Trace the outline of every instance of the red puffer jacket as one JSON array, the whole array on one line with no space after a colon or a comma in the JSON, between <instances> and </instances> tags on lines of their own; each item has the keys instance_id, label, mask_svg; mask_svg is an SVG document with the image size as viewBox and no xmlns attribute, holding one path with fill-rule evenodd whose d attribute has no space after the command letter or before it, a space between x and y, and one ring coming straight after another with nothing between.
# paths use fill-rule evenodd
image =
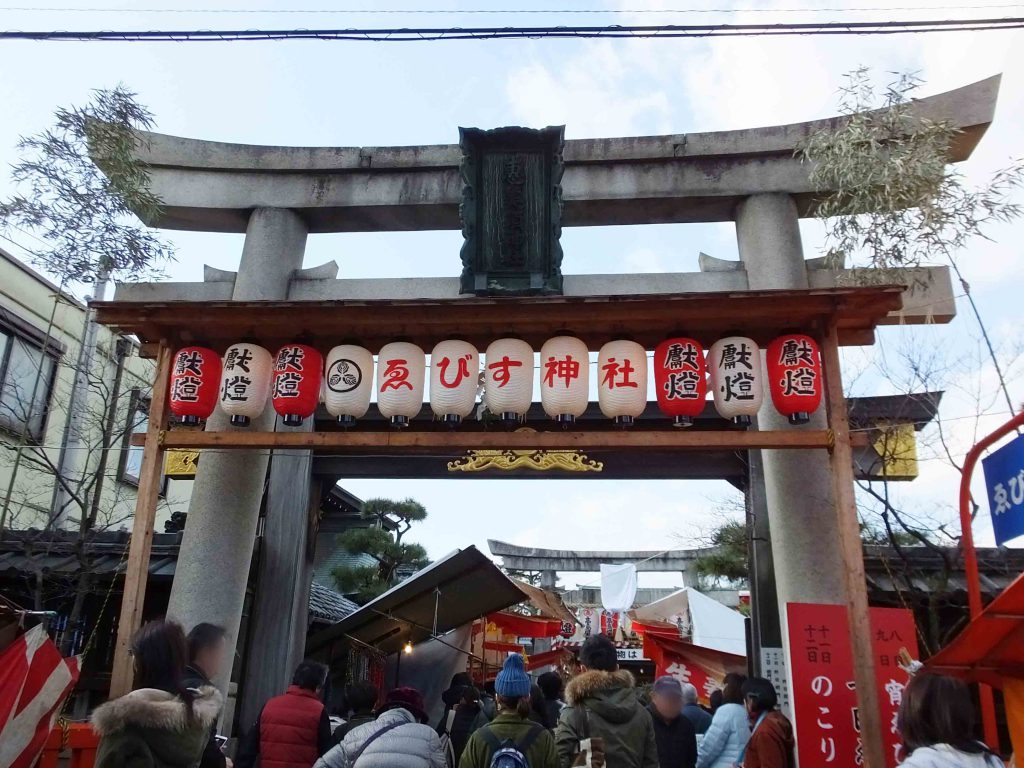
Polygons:
<instances>
[{"instance_id":1,"label":"red puffer jacket","mask_svg":"<svg viewBox=\"0 0 1024 768\"><path fill-rule=\"evenodd\" d=\"M260 768L311 768L320 755L318 738L325 707L314 692L292 685L285 694L269 700L262 711L259 722L260 748Z\"/></svg>"}]
</instances>

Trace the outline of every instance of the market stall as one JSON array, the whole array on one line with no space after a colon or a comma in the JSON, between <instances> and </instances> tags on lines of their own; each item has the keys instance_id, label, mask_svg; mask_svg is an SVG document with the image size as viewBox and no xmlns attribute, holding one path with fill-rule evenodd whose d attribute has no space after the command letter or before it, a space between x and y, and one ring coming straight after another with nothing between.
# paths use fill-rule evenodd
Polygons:
<instances>
[{"instance_id":1,"label":"market stall","mask_svg":"<svg viewBox=\"0 0 1024 768\"><path fill-rule=\"evenodd\" d=\"M1024 754L1024 575L1021 575L988 605L952 642L925 662L926 670L960 677L971 682L983 683L1002 690L1011 742L1017 755Z\"/></svg>"}]
</instances>

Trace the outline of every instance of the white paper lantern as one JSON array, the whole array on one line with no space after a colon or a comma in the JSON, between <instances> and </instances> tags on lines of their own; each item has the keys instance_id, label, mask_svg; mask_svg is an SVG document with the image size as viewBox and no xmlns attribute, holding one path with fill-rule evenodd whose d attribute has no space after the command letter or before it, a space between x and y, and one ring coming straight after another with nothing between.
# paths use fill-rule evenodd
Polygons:
<instances>
[{"instance_id":1,"label":"white paper lantern","mask_svg":"<svg viewBox=\"0 0 1024 768\"><path fill-rule=\"evenodd\" d=\"M450 425L457 425L465 417L471 414L475 406L479 380L479 353L473 345L464 340L446 340L436 344L431 353L430 400L432 411Z\"/></svg>"},{"instance_id":2,"label":"white paper lantern","mask_svg":"<svg viewBox=\"0 0 1024 768\"><path fill-rule=\"evenodd\" d=\"M498 415L506 422L516 422L524 418L532 404L533 395L534 369L533 350L527 342L514 338L504 338L492 342L486 350L485 375L485 397L488 409L492 413Z\"/></svg>"},{"instance_id":3,"label":"white paper lantern","mask_svg":"<svg viewBox=\"0 0 1024 768\"><path fill-rule=\"evenodd\" d=\"M239 343L228 347L223 358L220 391L220 404L222 411L230 416L231 424L238 426L248 426L252 418L258 417L264 412L269 398L273 371L273 360L269 351L255 344L247 343Z\"/></svg>"},{"instance_id":4,"label":"white paper lantern","mask_svg":"<svg viewBox=\"0 0 1024 768\"><path fill-rule=\"evenodd\" d=\"M756 415L762 405L764 394L763 370L760 351L756 343L750 338L736 336L720 339L712 345L707 359L716 410L722 417L731 419L738 424L749 425L752 416Z\"/></svg>"},{"instance_id":5,"label":"white paper lantern","mask_svg":"<svg viewBox=\"0 0 1024 768\"><path fill-rule=\"evenodd\" d=\"M407 427L410 419L418 415L422 407L425 373L425 356L422 348L407 342L393 342L383 346L378 356L376 383L379 409L382 415L390 419L394 427Z\"/></svg>"},{"instance_id":6,"label":"white paper lantern","mask_svg":"<svg viewBox=\"0 0 1024 768\"><path fill-rule=\"evenodd\" d=\"M599 352L597 373L599 404L602 413L620 426L631 426L636 418L642 414L647 404L647 379L648 371L646 351L639 343L626 340L616 340L604 344Z\"/></svg>"},{"instance_id":7,"label":"white paper lantern","mask_svg":"<svg viewBox=\"0 0 1024 768\"><path fill-rule=\"evenodd\" d=\"M333 347L328 354L325 365L324 400L326 408L331 415L336 416L340 424L347 427L354 425L355 421L365 415L369 407L373 388L373 357L371 351L356 345L344 344Z\"/></svg>"},{"instance_id":8,"label":"white paper lantern","mask_svg":"<svg viewBox=\"0 0 1024 768\"><path fill-rule=\"evenodd\" d=\"M589 389L589 353L586 344L578 338L567 336L559 336L548 340L542 347L540 355L540 385L542 405L548 416L564 424L569 424L584 413L588 405Z\"/></svg>"}]
</instances>

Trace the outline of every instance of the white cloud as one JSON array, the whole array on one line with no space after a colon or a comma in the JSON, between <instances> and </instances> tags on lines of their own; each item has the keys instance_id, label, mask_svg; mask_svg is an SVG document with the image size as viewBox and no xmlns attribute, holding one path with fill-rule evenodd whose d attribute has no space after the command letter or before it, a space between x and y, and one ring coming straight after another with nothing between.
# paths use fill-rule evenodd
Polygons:
<instances>
[{"instance_id":1,"label":"white cloud","mask_svg":"<svg viewBox=\"0 0 1024 768\"><path fill-rule=\"evenodd\" d=\"M586 44L583 53L553 67L536 59L513 70L506 79L506 95L516 119L532 126L565 124L567 132L572 138L605 137L669 132L670 98L664 91L637 87L631 63L620 48L606 40Z\"/></svg>"}]
</instances>

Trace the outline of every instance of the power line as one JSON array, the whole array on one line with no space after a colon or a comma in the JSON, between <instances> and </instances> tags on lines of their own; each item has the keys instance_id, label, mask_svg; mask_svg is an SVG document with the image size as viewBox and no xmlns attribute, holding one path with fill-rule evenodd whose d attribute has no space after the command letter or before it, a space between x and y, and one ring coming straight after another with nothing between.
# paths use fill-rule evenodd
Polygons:
<instances>
[{"instance_id":1,"label":"power line","mask_svg":"<svg viewBox=\"0 0 1024 768\"><path fill-rule=\"evenodd\" d=\"M881 35L942 32L1011 30L1024 28L1024 16L996 19L952 19L932 21L830 22L821 23L682 25L515 27L321 29L241 30L108 31L1 31L0 40L66 41L95 42L106 41L129 42L216 42L239 41L314 40L390 42L412 42L446 40L635 38L689 38L834 35Z\"/></svg>"},{"instance_id":2,"label":"power line","mask_svg":"<svg viewBox=\"0 0 1024 768\"><path fill-rule=\"evenodd\" d=\"M743 13L845 13L878 11L971 10L1007 9L1024 7L1024 3L995 3L980 5L953 4L922 6L807 7L773 8L683 8L661 9L641 8L629 9L543 8L525 9L432 9L368 8L346 9L327 8L323 9L259 8L120 8L98 7L87 8L51 7L0 7L1 12L114 13L122 14L126 12L169 14L222 14L241 15L264 14L318 15L558 15L690 14Z\"/></svg>"}]
</instances>

